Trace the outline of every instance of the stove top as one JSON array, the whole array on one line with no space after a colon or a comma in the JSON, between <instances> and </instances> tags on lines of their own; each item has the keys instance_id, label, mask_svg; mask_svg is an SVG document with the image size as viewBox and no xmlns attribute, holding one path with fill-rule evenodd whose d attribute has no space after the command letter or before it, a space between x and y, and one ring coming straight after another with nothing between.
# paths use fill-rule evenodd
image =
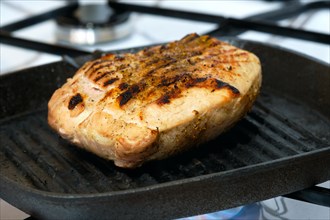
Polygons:
<instances>
[{"instance_id":1,"label":"stove top","mask_svg":"<svg viewBox=\"0 0 330 220\"><path fill-rule=\"evenodd\" d=\"M264 32L268 24L278 24L282 27L287 27L330 35L330 11L329 6L313 9L303 10L296 12L297 4L309 4L318 2L312 0L283 2L274 0L264 1L255 0L251 1L243 0L232 1L228 0L214 1L181 0L177 1L167 0L142 0L135 1L132 7L133 11L130 15L130 31L123 38L109 39L105 42L93 44L97 41L70 43L59 39L57 34L59 30L55 19L47 20L38 24L12 32L12 36L21 39L26 39L32 42L39 42L52 45L58 44L64 47L68 47L88 53L97 50L107 51L167 42L181 38L189 33L195 32L199 34L210 33L217 37L232 35L240 38L272 44L287 48L310 56L330 64L330 48L329 43L298 39L282 35L287 33L285 29L276 30L272 32ZM237 213L225 212L220 212L189 218L190 219L217 219L221 216L225 219L253 219L257 217L261 219L330 219L329 208L282 197L278 197L250 205L236 208ZM61 60L63 56L23 48L1 43L1 52L0 75L9 74L14 71L26 68ZM11 23L66 6L67 1L38 1L2 0L0 4L0 26L5 27ZM4 201L0 199L0 219L23 219L29 216L13 207ZM155 14L149 13L140 13L144 10L134 5L151 7L159 9L167 9L163 11L156 11ZM183 13L173 14L173 10L178 10L184 12L193 12L196 17ZM239 19L248 18L256 23L239 23ZM232 24L236 24L238 28L231 29L225 26L228 21ZM93 4L107 4L107 1L93 1ZM330 188L330 181L320 185L326 188ZM271 13L282 11L282 16L287 18L283 19L278 15ZM223 22L219 23L206 20L216 18ZM80 5L87 5L92 1L80 1ZM117 8L123 7L114 2L112 7ZM125 4L132 4L132 1L119 1ZM241 29L248 26L248 31ZM191 19L181 19L186 16ZM165 16L169 12L172 16ZM285 15L290 12L292 16Z\"/></svg>"},{"instance_id":2,"label":"stove top","mask_svg":"<svg viewBox=\"0 0 330 220\"><path fill-rule=\"evenodd\" d=\"M132 23L132 30L131 34L119 40L93 45L69 45L64 42L59 42L65 46L72 46L78 49L88 51L101 50L106 51L159 43L180 39L188 33L196 32L200 34L211 32L217 27L217 24L208 22L195 21L164 16L158 16L147 14L137 13L133 13L131 17ZM278 1L223 1L219 2L215 1L159 1L148 0L148 1L134 1L134 4L187 11L207 14L208 15L218 15L233 18L241 18L252 17L257 14L264 13L280 9L290 7ZM253 31L247 31L237 36L241 38L264 42L279 45L317 58L326 62L330 60L329 45L304 40L300 40ZM38 52L1 44L1 74L3 74L28 67L60 60L62 56L55 56L49 53L38 53ZM65 1L14 1L1 1L1 26L5 26L10 23L52 10L65 6ZM311 10L278 22L280 25L323 33L325 34L329 33L329 10L323 9L315 11ZM14 32L13 36L17 37L49 44L53 44L58 43L56 35L58 31L55 20L47 20L40 23ZM219 37L227 34L225 33L218 33ZM20 57L20 60L12 59L12 57ZM130 1L122 1L126 3Z\"/></svg>"}]
</instances>

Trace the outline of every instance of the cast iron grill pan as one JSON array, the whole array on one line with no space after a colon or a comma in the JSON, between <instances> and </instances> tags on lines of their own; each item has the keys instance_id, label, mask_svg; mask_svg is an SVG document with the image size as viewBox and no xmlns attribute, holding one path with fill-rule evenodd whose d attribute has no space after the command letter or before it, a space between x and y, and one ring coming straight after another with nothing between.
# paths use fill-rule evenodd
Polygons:
<instances>
[{"instance_id":1,"label":"cast iron grill pan","mask_svg":"<svg viewBox=\"0 0 330 220\"><path fill-rule=\"evenodd\" d=\"M100 158L73 146L50 129L47 123L47 102L56 88L75 72L75 67L63 61L20 71L1 78L0 87L2 92L0 103L1 108L0 137L1 198L37 218L48 219L89 219L93 218L122 219L163 219L183 217L225 209L289 193L309 187L329 179L330 151L330 104L327 95L330 91L330 79L329 66L306 57L281 49L253 42L234 39L229 39L230 43L253 52L260 57L263 67L263 82L262 91L251 112L228 132L201 147L166 160L151 162L136 170L127 170L115 167L113 163ZM94 56L78 57L77 62L82 63ZM131 53L142 48L129 49ZM126 51L114 51L114 53L128 52Z\"/></svg>"}]
</instances>

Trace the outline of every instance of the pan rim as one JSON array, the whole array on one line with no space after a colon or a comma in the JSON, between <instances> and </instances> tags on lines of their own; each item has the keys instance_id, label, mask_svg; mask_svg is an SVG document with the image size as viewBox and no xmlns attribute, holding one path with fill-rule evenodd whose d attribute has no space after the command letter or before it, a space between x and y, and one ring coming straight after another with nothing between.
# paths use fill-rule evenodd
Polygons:
<instances>
[{"instance_id":1,"label":"pan rim","mask_svg":"<svg viewBox=\"0 0 330 220\"><path fill-rule=\"evenodd\" d=\"M149 186L140 187L132 189L121 190L109 192L89 193L69 193L51 192L37 189L20 184L4 176L0 176L0 182L6 182L14 187L19 188L24 191L38 196L44 197L48 197L54 199L82 199L91 198L95 199L97 197L100 199L109 199L109 197L113 197L135 193L140 193L146 191L157 190L162 188L166 188L189 183L193 183L205 181L218 177L223 176L223 178L229 178L236 175L239 173L243 176L249 174L249 169L254 169L254 173L262 172L267 170L279 168L284 166L288 164L299 163L302 159L305 163L306 156L310 160L317 157L324 156L328 153L330 157L330 145L326 146L321 149L314 150L310 152L306 152L298 154L263 162L229 170L208 174L177 180L175 180L163 183L160 183Z\"/></svg>"}]
</instances>

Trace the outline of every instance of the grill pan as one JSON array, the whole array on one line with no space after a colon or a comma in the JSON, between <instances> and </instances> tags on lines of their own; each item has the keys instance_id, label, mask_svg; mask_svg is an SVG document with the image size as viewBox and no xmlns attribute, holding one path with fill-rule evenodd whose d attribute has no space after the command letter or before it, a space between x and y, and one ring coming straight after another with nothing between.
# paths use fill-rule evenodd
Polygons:
<instances>
[{"instance_id":1,"label":"grill pan","mask_svg":"<svg viewBox=\"0 0 330 220\"><path fill-rule=\"evenodd\" d=\"M313 59L282 48L249 41L234 39L226 39L230 43L255 53L261 59L263 71L263 80L262 91L251 112L229 131L201 147L165 160L151 162L136 170L127 170L113 166L113 162L106 161L73 146L53 132L47 125L47 103L54 90L63 84L76 70L70 62L62 61L19 71L1 77L0 86L1 91L0 104L0 165L1 171L0 182L1 186L0 197L35 218L46 219L169 219L206 213L243 205L301 190L330 179L330 101L328 95L330 91L330 74L328 65ZM97 55L88 55L74 60L81 64ZM136 52L142 48L134 48L129 50L113 51L113 53Z\"/></svg>"}]
</instances>

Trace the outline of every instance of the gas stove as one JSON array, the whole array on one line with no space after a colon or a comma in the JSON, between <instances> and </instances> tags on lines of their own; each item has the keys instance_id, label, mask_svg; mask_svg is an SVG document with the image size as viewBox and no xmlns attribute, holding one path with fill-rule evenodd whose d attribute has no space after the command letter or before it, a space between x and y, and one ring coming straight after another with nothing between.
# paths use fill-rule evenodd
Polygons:
<instances>
[{"instance_id":1,"label":"gas stove","mask_svg":"<svg viewBox=\"0 0 330 220\"><path fill-rule=\"evenodd\" d=\"M208 34L219 37L230 36L280 46L315 58L330 64L330 54L329 38L330 30L330 16L329 1L266 1L250 0L232 1L228 0L216 1L181 0L183 1L164 0L124 1L97 1L36 1L4 0L0 2L1 13L1 75L9 74L14 71L70 58L79 55L88 54L98 50L107 51L157 44L179 39L189 33ZM185 218L189 219L330 219L329 206L296 200L307 200L304 196L297 195L278 197L228 210ZM23 219L29 216L0 199L0 219ZM320 184L319 187L330 188L330 181ZM14 23L21 20L26 22ZM290 29L297 29L296 33Z\"/></svg>"}]
</instances>

